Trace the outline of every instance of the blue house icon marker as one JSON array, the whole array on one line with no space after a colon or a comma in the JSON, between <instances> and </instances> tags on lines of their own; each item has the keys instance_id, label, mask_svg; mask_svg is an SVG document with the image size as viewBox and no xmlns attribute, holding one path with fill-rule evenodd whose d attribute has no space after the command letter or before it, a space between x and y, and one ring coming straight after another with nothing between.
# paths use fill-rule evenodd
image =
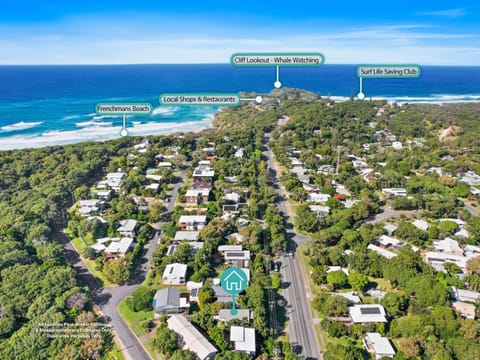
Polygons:
<instances>
[{"instance_id":1,"label":"blue house icon marker","mask_svg":"<svg viewBox=\"0 0 480 360\"><path fill-rule=\"evenodd\" d=\"M236 316L237 312L235 306L235 299L237 295L243 291L246 287L248 283L248 279L246 274L241 268L233 267L226 270L222 275L220 279L221 285L224 290L228 293L232 295L232 305L231 314Z\"/></svg>"},{"instance_id":2,"label":"blue house icon marker","mask_svg":"<svg viewBox=\"0 0 480 360\"><path fill-rule=\"evenodd\" d=\"M233 292L237 293L241 292L244 288L243 283L244 285L244 281L241 275L235 270L231 272L225 278L224 280L225 284L225 290L230 293L234 293Z\"/></svg>"}]
</instances>

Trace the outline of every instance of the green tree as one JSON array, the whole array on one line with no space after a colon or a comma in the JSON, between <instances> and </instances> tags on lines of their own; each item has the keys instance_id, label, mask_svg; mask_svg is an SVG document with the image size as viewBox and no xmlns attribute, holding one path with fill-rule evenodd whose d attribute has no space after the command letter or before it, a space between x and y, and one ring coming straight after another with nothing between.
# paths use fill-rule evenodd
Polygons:
<instances>
[{"instance_id":1,"label":"green tree","mask_svg":"<svg viewBox=\"0 0 480 360\"><path fill-rule=\"evenodd\" d=\"M348 281L354 290L361 292L364 290L369 281L367 276L363 274L355 272L350 272L348 276Z\"/></svg>"},{"instance_id":2,"label":"green tree","mask_svg":"<svg viewBox=\"0 0 480 360\"><path fill-rule=\"evenodd\" d=\"M141 287L132 293L132 300L134 311L138 312L139 311L150 310L152 307L152 302L154 294L154 291L145 287Z\"/></svg>"},{"instance_id":3,"label":"green tree","mask_svg":"<svg viewBox=\"0 0 480 360\"><path fill-rule=\"evenodd\" d=\"M162 323L157 330L152 342L154 346L160 353L169 358L171 357L177 348L177 336L175 332L171 331L165 323Z\"/></svg>"},{"instance_id":4,"label":"green tree","mask_svg":"<svg viewBox=\"0 0 480 360\"><path fill-rule=\"evenodd\" d=\"M341 288L345 287L348 283L348 277L343 271L339 270L337 271L333 271L328 273L327 276L327 283L335 288Z\"/></svg>"}]
</instances>

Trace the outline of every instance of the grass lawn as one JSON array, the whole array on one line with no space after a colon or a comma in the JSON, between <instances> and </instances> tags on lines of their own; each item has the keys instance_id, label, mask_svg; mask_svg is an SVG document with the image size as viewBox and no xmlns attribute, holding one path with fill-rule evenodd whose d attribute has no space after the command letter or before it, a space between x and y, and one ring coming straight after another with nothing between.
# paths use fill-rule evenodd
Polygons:
<instances>
[{"instance_id":1,"label":"grass lawn","mask_svg":"<svg viewBox=\"0 0 480 360\"><path fill-rule=\"evenodd\" d=\"M107 353L105 358L109 360L124 360L125 358L122 353L121 353L117 347L116 343L115 346L112 350Z\"/></svg>"},{"instance_id":2,"label":"grass lawn","mask_svg":"<svg viewBox=\"0 0 480 360\"><path fill-rule=\"evenodd\" d=\"M139 337L147 333L141 329L140 323L144 320L154 320L154 310L148 311L142 311L136 312L132 311L132 307L129 296L120 302L118 309L120 314L129 327L130 327L137 337Z\"/></svg>"}]
</instances>

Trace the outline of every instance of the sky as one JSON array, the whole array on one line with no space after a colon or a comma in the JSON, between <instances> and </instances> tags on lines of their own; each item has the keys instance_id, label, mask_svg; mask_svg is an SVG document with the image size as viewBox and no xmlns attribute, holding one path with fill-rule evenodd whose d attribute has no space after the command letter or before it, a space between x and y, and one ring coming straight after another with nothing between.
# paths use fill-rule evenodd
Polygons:
<instances>
[{"instance_id":1,"label":"sky","mask_svg":"<svg viewBox=\"0 0 480 360\"><path fill-rule=\"evenodd\" d=\"M416 63L422 65L480 65L480 1L333 1L307 0L303 1L239 0L234 1L142 0L131 1L93 0L72 1L36 0L0 0L0 65L49 64L129 64L152 63L228 63L231 55L238 52L321 52L325 57L325 64L398 63Z\"/></svg>"}]
</instances>

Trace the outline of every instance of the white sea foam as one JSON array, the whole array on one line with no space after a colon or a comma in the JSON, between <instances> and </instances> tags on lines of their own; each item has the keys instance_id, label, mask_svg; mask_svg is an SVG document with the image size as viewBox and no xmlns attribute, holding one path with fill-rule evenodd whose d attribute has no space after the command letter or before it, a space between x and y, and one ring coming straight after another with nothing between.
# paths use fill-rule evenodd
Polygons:
<instances>
[{"instance_id":1,"label":"white sea foam","mask_svg":"<svg viewBox=\"0 0 480 360\"><path fill-rule=\"evenodd\" d=\"M29 129L37 126L43 124L43 122L25 122L21 121L16 123L0 127L1 132L9 132L23 130Z\"/></svg>"},{"instance_id":2,"label":"white sea foam","mask_svg":"<svg viewBox=\"0 0 480 360\"><path fill-rule=\"evenodd\" d=\"M32 136L20 136L22 135L8 137L0 139L0 150L9 150L25 148L37 148L47 146L71 144L86 141L101 141L113 139L120 137L121 126L98 126L94 125L76 130L66 131L49 131L40 135ZM178 132L199 131L210 126L213 119L213 114L201 120L197 121L166 123L151 122L143 124L134 124L134 126L127 128L130 136L134 136L157 135Z\"/></svg>"},{"instance_id":3,"label":"white sea foam","mask_svg":"<svg viewBox=\"0 0 480 360\"><path fill-rule=\"evenodd\" d=\"M163 107L158 107L153 110L152 115L172 115L180 108L176 107L171 107L161 106Z\"/></svg>"},{"instance_id":4,"label":"white sea foam","mask_svg":"<svg viewBox=\"0 0 480 360\"><path fill-rule=\"evenodd\" d=\"M79 122L74 124L78 127L85 127L92 126L97 127L106 126L110 126L114 123L110 122L101 122L93 120L89 120L91 121Z\"/></svg>"},{"instance_id":5,"label":"white sea foam","mask_svg":"<svg viewBox=\"0 0 480 360\"><path fill-rule=\"evenodd\" d=\"M83 117L80 115L68 115L70 116L66 116L61 119L63 120L70 120L77 119Z\"/></svg>"}]
</instances>

